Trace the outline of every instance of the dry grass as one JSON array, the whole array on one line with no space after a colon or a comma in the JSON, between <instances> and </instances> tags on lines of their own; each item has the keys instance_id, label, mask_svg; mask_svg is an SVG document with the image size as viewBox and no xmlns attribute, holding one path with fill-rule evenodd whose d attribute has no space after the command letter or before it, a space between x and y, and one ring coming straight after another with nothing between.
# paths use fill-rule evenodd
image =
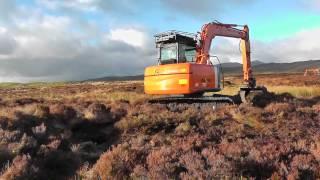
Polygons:
<instances>
[{"instance_id":1,"label":"dry grass","mask_svg":"<svg viewBox=\"0 0 320 180\"><path fill-rule=\"evenodd\" d=\"M65 98L76 99L81 99L86 98L87 100L96 101L109 101L126 100L131 102L135 101L139 99L147 98L148 97L147 95L135 92L105 92L102 90L94 90L94 91L86 93L81 93L74 96L67 97Z\"/></svg>"},{"instance_id":2,"label":"dry grass","mask_svg":"<svg viewBox=\"0 0 320 180\"><path fill-rule=\"evenodd\" d=\"M273 92L277 94L288 93L295 97L300 98L308 98L319 97L320 95L320 86L277 86L267 85L266 88L267 88L269 92ZM232 95L236 95L237 94L239 90L239 86L226 86L222 91L217 93L218 94Z\"/></svg>"},{"instance_id":3,"label":"dry grass","mask_svg":"<svg viewBox=\"0 0 320 180\"><path fill-rule=\"evenodd\" d=\"M319 97L320 95L320 86L269 86L267 87L269 91L274 92L277 94L288 93L294 96L294 97L303 98L308 98Z\"/></svg>"},{"instance_id":4,"label":"dry grass","mask_svg":"<svg viewBox=\"0 0 320 180\"><path fill-rule=\"evenodd\" d=\"M286 74L276 74L272 75L257 75L257 81L258 85L267 87L268 91L273 92L277 94L288 93L295 97L300 98L311 98L320 96L320 78L316 76L306 77L300 74L292 74L294 75ZM238 93L241 82L242 84L241 76L236 76L232 77L226 77L225 81L226 81L224 89L220 92L218 94L234 95Z\"/></svg>"},{"instance_id":5,"label":"dry grass","mask_svg":"<svg viewBox=\"0 0 320 180\"><path fill-rule=\"evenodd\" d=\"M241 109L235 109L235 110L231 112L234 119L238 122L242 124L248 125L248 126L258 130L260 131L264 128L263 123L261 123L262 110L259 108L249 107L251 108L247 109L244 110L240 108Z\"/></svg>"}]
</instances>

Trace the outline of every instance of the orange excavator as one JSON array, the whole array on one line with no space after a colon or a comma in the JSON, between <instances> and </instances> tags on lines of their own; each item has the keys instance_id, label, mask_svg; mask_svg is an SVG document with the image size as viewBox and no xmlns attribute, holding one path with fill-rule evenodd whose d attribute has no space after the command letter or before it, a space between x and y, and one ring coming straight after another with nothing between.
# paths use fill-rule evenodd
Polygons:
<instances>
[{"instance_id":1,"label":"orange excavator","mask_svg":"<svg viewBox=\"0 0 320 180\"><path fill-rule=\"evenodd\" d=\"M244 83L239 92L242 101L246 103L246 96L253 91L261 91L261 88L256 87L256 82L252 72L251 65L250 52L249 29L247 25L241 26L234 24L224 24L217 22L211 22L203 26L201 31L198 35L179 31L170 31L155 35L156 46L158 50L158 65L145 68L144 81L144 89L146 94L159 95L183 95L184 98L196 97L198 99L215 100L211 97L205 97L202 95L206 92L216 92L222 90L222 74L220 65L214 65L211 60L210 51L212 40L217 36L236 38L241 39L240 47L242 55L243 71L243 77Z\"/></svg>"}]
</instances>

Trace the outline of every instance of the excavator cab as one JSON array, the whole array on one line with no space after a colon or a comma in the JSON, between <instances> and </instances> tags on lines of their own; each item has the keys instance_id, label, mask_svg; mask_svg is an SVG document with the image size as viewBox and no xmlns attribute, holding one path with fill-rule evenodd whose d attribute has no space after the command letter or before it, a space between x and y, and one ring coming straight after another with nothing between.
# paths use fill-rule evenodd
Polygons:
<instances>
[{"instance_id":1,"label":"excavator cab","mask_svg":"<svg viewBox=\"0 0 320 180\"><path fill-rule=\"evenodd\" d=\"M197 96L201 95L205 92L212 91L221 91L221 75L220 66L215 66L211 63L201 64L196 63L196 49L198 44L196 35L190 33L174 31L170 31L155 35L155 41L158 52L158 65L145 68L144 85L145 91L147 94L170 95L174 94L179 95Z\"/></svg>"},{"instance_id":2,"label":"excavator cab","mask_svg":"<svg viewBox=\"0 0 320 180\"><path fill-rule=\"evenodd\" d=\"M160 65L169 64L182 63L191 62L189 63L195 62L196 48L197 41L196 40L196 35L190 33L174 31L169 31L167 32L155 35L155 38L156 46L158 50L158 60Z\"/></svg>"}]
</instances>

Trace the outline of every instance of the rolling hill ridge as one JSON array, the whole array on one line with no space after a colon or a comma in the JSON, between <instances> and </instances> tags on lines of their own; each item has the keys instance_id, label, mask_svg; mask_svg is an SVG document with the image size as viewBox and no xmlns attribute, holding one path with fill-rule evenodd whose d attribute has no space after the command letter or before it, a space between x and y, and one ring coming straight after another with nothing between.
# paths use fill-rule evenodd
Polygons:
<instances>
[{"instance_id":1,"label":"rolling hill ridge","mask_svg":"<svg viewBox=\"0 0 320 180\"><path fill-rule=\"evenodd\" d=\"M303 73L306 68L315 67L319 67L320 69L320 60L311 60L307 61L300 61L288 63L266 63L259 61L253 61L252 64L254 73ZM137 80L143 80L143 75L135 75L133 76L108 76L94 79L90 79L87 81L116 81ZM241 74L242 72L242 64L233 62L228 62L230 63L223 63L221 64L223 72L223 73L228 74Z\"/></svg>"}]
</instances>

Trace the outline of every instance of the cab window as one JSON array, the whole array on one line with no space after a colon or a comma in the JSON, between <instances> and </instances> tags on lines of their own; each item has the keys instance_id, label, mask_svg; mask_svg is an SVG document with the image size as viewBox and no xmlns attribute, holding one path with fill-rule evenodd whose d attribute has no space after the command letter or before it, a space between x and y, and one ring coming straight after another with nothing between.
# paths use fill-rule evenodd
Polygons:
<instances>
[{"instance_id":1,"label":"cab window","mask_svg":"<svg viewBox=\"0 0 320 180\"><path fill-rule=\"evenodd\" d=\"M196 51L194 47L189 46L182 44L180 44L179 47L179 62L194 62L195 60Z\"/></svg>"},{"instance_id":2,"label":"cab window","mask_svg":"<svg viewBox=\"0 0 320 180\"><path fill-rule=\"evenodd\" d=\"M177 63L177 49L176 44L172 44L174 45L169 45L162 47L161 46L160 53L160 58L161 64Z\"/></svg>"}]
</instances>

